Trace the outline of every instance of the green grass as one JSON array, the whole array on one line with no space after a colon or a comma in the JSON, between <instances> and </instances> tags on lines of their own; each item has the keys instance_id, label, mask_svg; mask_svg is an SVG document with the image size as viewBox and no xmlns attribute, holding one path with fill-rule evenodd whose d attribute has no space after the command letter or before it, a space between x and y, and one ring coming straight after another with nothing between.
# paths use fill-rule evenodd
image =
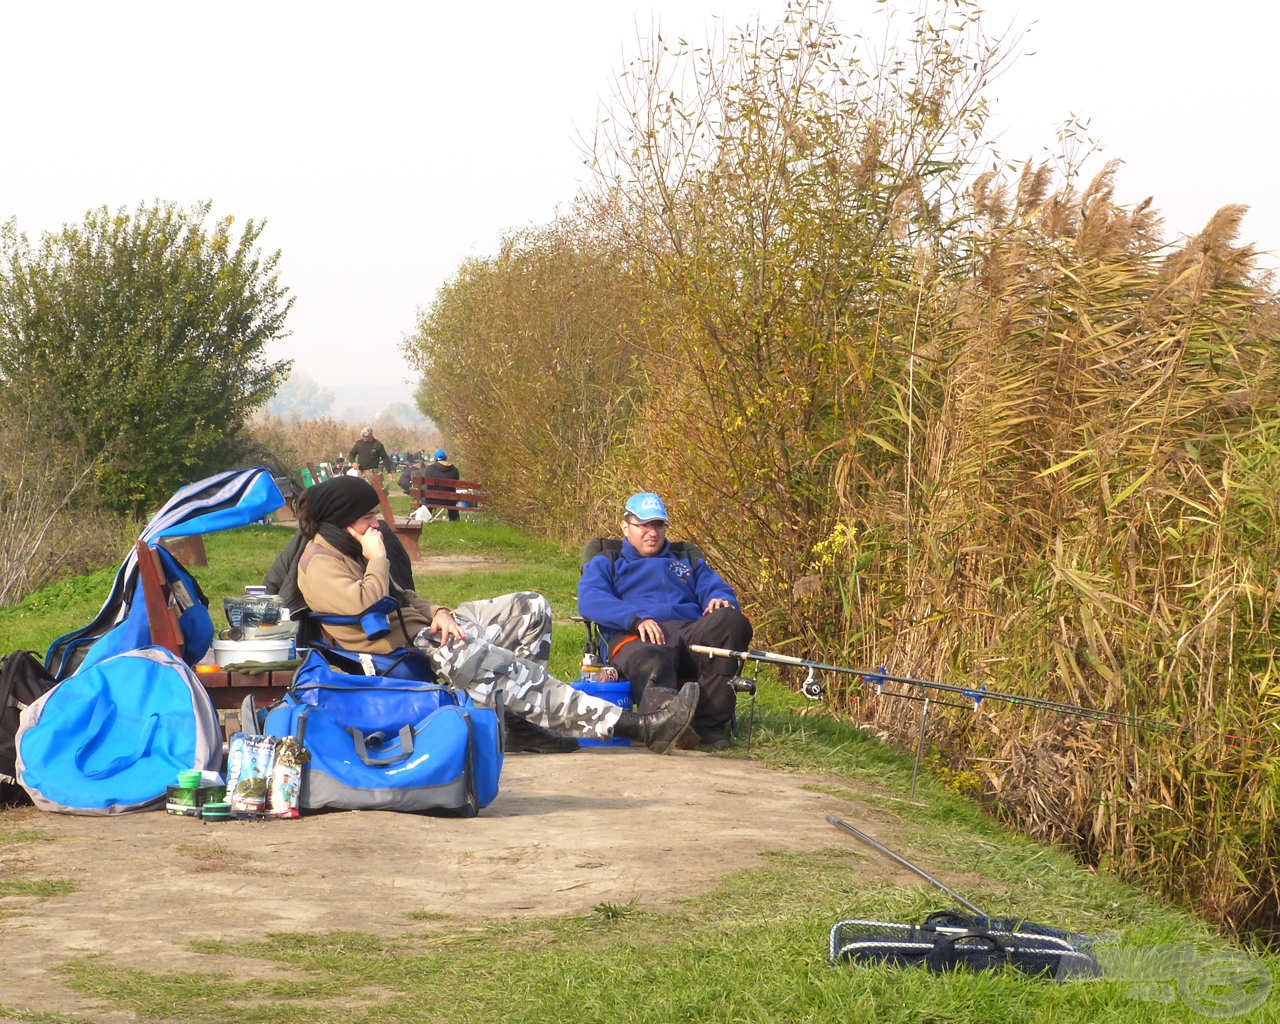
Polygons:
<instances>
[{"instance_id":1,"label":"green grass","mask_svg":"<svg viewBox=\"0 0 1280 1024\"><path fill-rule=\"evenodd\" d=\"M52 641L62 634L87 623L96 615L111 587L117 567L112 566L88 575L58 582L29 595L17 604L0 610L0 655L21 649L31 650L41 658Z\"/></svg>"},{"instance_id":2,"label":"green grass","mask_svg":"<svg viewBox=\"0 0 1280 1024\"><path fill-rule=\"evenodd\" d=\"M15 1007L9 1007L0 1002L0 1022L7 1024L11 1021L21 1024L85 1024L84 1018L66 1014L25 1011L21 1011Z\"/></svg>"},{"instance_id":3,"label":"green grass","mask_svg":"<svg viewBox=\"0 0 1280 1024\"><path fill-rule=\"evenodd\" d=\"M0 848L10 844L38 841L49 839L47 835L35 829L21 828L0 828Z\"/></svg>"},{"instance_id":4,"label":"green grass","mask_svg":"<svg viewBox=\"0 0 1280 1024\"><path fill-rule=\"evenodd\" d=\"M632 903L600 903L587 915L474 924L405 904L401 928L382 933L277 934L249 943L197 942L195 951L284 967L284 980L238 976L233 969L186 973L123 969L107 957L74 958L61 966L67 985L147 1021L378 1023L493 1020L798 1022L868 1021L935 1022L1003 1021L1128 1022L1204 1020L1187 1001L1186 980L1208 975L1194 957L1231 949L1202 922L1004 829L974 804L925 772L912 797L910 756L815 708L767 674L762 674L749 757L779 770L813 773L813 785L842 817L868 805L888 823L878 837L907 858L925 860L956 889L986 910L1116 938L1100 954L1112 977L1057 985L1008 973L939 977L914 969L834 967L826 962L826 938L835 921L849 917L915 921L949 901L932 888L890 884L889 864L834 828L828 848L810 854L771 854L711 892L659 914ZM496 523L442 524L423 532L426 554L480 554L501 563L492 571L418 579L419 591L444 604L524 587L546 592L557 615L556 665L567 675L581 650L581 629L563 623L573 612L577 560ZM252 528L206 538L211 566L196 575L214 600L259 579L288 535L283 529ZM81 623L73 609L59 617L36 596L42 629L52 636ZM1231 1020L1275 1020L1277 998ZM33 829L0 831L0 846L40 838ZM1280 957L1261 952L1253 962L1274 973ZM747 757L742 744L720 757ZM744 729L751 716L745 701L739 709ZM65 883L34 881L32 890Z\"/></svg>"},{"instance_id":5,"label":"green grass","mask_svg":"<svg viewBox=\"0 0 1280 1024\"><path fill-rule=\"evenodd\" d=\"M48 879L0 879L0 898L8 896L24 896L47 897L66 895L76 891L76 884L70 880Z\"/></svg>"},{"instance_id":6,"label":"green grass","mask_svg":"<svg viewBox=\"0 0 1280 1024\"><path fill-rule=\"evenodd\" d=\"M69 894L77 890L75 883L71 880L27 877L20 878L8 877L4 869L8 849L24 844L46 841L52 838L35 828L3 826L4 810L0 807L0 901L8 897L22 897L42 899ZM15 907L7 907L0 902L0 919L17 914L20 910ZM34 862L40 864L38 856Z\"/></svg>"}]
</instances>

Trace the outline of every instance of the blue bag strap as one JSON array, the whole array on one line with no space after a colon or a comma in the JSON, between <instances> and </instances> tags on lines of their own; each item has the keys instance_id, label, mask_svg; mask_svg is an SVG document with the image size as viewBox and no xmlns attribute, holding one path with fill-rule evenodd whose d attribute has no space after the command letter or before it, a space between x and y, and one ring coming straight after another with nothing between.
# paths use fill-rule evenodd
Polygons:
<instances>
[{"instance_id":1,"label":"blue bag strap","mask_svg":"<svg viewBox=\"0 0 1280 1024\"><path fill-rule=\"evenodd\" d=\"M378 639L390 632L389 613L399 610L399 603L393 598L388 596L380 599L360 613L353 615L323 614L312 612L312 618L324 624L344 625L359 624L368 639Z\"/></svg>"},{"instance_id":2,"label":"blue bag strap","mask_svg":"<svg viewBox=\"0 0 1280 1024\"><path fill-rule=\"evenodd\" d=\"M401 750L399 754L382 757L371 757L368 752L365 735L359 730L350 726L347 731L354 741L356 752L364 764L370 767L384 767L407 759L412 756L414 749L414 739L412 726L406 725L399 730L399 737L401 744Z\"/></svg>"},{"instance_id":3,"label":"blue bag strap","mask_svg":"<svg viewBox=\"0 0 1280 1024\"><path fill-rule=\"evenodd\" d=\"M295 694L308 691L325 691L342 694L373 692L382 694L391 693L415 694L437 692L452 696L454 704L458 704L458 691L447 685L433 682L419 681L394 677L348 675L336 679L318 680L307 679L293 682L289 690ZM371 679L376 680L378 685L372 687L366 682Z\"/></svg>"},{"instance_id":4,"label":"blue bag strap","mask_svg":"<svg viewBox=\"0 0 1280 1024\"><path fill-rule=\"evenodd\" d=\"M338 670L352 668L346 674L358 676L371 674L390 677L404 661L414 657L422 657L422 652L414 647L408 647L383 655L373 656L359 652L351 651L322 642L316 642L311 645L311 653L323 661L331 668ZM365 663L365 658L372 658L376 672L370 673ZM380 664L378 659L388 659ZM356 617L347 617L354 621Z\"/></svg>"},{"instance_id":5,"label":"blue bag strap","mask_svg":"<svg viewBox=\"0 0 1280 1024\"><path fill-rule=\"evenodd\" d=\"M153 714L147 717L143 731L137 735L130 749L111 758L105 763L89 768L87 763L100 746L116 717L115 708L104 708L100 704L95 706L87 731L92 731L92 738L75 754L74 763L86 778L95 779L110 778L139 761L151 747L160 723L158 715Z\"/></svg>"}]
</instances>

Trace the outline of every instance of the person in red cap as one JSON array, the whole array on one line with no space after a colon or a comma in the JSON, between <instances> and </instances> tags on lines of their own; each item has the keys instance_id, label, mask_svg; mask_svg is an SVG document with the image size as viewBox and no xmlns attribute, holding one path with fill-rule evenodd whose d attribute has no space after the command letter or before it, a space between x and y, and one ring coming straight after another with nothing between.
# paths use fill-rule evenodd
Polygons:
<instances>
[{"instance_id":1,"label":"person in red cap","mask_svg":"<svg viewBox=\"0 0 1280 1024\"><path fill-rule=\"evenodd\" d=\"M622 677L631 680L633 697L641 711L662 706L681 688L679 680L697 678L701 696L691 724L699 744L719 750L729 746L728 729L736 706L736 683L740 660L692 654L690 643L742 650L749 645L753 627L739 608L735 591L705 561L667 540L669 520L663 499L653 492L640 492L626 500L621 525L623 540L620 552L602 552L585 565L579 582L578 603L579 613L605 630L610 659Z\"/></svg>"}]
</instances>

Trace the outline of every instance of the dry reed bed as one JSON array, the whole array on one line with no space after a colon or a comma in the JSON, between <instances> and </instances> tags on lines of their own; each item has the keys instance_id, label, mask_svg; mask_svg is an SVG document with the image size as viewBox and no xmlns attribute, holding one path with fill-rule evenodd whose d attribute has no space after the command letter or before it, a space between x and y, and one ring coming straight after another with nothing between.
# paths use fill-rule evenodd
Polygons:
<instances>
[{"instance_id":1,"label":"dry reed bed","mask_svg":"<svg viewBox=\"0 0 1280 1024\"><path fill-rule=\"evenodd\" d=\"M626 69L591 153L599 180L555 225L513 237L498 258L469 262L423 318L406 351L436 384L446 429L481 469L499 507L514 520L573 539L613 530L620 496L650 486L666 493L678 533L696 539L745 596L762 643L809 656L1167 719L1179 730L1144 732L1015 711L940 714L929 735L952 777L1037 836L1074 847L1236 929L1277 932L1280 904L1274 819L1279 764L1273 755L1280 431L1276 296L1237 237L1243 210L1226 206L1198 236L1171 246L1150 203L1127 208L1115 202L1113 165L1081 186L1072 174L1028 165L1017 174L979 174L985 93L1005 56L974 15L916 20L886 52L837 32L823 8L798 3L782 26L730 36L701 50L657 41ZM916 709L904 702L860 701L860 713L906 742L915 742Z\"/></svg>"}]
</instances>

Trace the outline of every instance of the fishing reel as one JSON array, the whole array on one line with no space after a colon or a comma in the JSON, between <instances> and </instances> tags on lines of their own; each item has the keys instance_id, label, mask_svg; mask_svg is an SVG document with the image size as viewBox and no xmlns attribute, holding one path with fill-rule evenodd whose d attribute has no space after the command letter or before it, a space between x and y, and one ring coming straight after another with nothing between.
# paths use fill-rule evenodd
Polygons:
<instances>
[{"instance_id":1,"label":"fishing reel","mask_svg":"<svg viewBox=\"0 0 1280 1024\"><path fill-rule=\"evenodd\" d=\"M733 677L729 680L729 687L736 693L740 693L750 695L755 695L757 691L757 685L753 678L738 675Z\"/></svg>"},{"instance_id":2,"label":"fishing reel","mask_svg":"<svg viewBox=\"0 0 1280 1024\"><path fill-rule=\"evenodd\" d=\"M808 699L815 702L823 699L825 695L825 685L817 676L814 668L810 666L806 677L801 686L801 693Z\"/></svg>"}]
</instances>

